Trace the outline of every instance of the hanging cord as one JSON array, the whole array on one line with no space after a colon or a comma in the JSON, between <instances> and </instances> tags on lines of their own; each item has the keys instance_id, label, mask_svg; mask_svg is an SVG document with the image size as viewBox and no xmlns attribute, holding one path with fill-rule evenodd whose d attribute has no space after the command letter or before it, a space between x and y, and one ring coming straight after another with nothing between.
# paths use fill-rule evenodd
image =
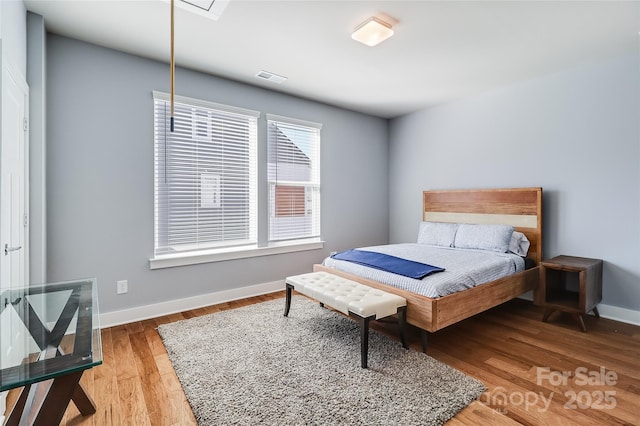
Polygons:
<instances>
[{"instance_id":1,"label":"hanging cord","mask_svg":"<svg viewBox=\"0 0 640 426\"><path fill-rule=\"evenodd\" d=\"M170 130L172 132L174 132L174 104L175 82L175 61L174 38L174 20L175 0L171 0L171 51L170 56L171 84L171 99Z\"/></svg>"}]
</instances>

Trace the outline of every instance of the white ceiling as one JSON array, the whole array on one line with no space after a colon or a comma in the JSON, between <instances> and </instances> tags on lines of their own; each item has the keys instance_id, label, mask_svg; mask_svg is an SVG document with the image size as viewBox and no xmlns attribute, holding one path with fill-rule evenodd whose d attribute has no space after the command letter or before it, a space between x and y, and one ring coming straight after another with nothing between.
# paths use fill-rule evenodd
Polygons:
<instances>
[{"instance_id":1,"label":"white ceiling","mask_svg":"<svg viewBox=\"0 0 640 426\"><path fill-rule=\"evenodd\" d=\"M176 64L215 75L383 117L393 117L444 102L620 54L639 51L640 3L614 1L312 1L231 0L218 21L176 8ZM25 0L27 9L43 15L48 31L168 63L170 48L170 3L166 0L109 1ZM392 38L373 48L352 41L350 32L371 15L390 17L396 21ZM258 79L254 76L261 69L288 77L287 81L279 85Z\"/></svg>"}]
</instances>

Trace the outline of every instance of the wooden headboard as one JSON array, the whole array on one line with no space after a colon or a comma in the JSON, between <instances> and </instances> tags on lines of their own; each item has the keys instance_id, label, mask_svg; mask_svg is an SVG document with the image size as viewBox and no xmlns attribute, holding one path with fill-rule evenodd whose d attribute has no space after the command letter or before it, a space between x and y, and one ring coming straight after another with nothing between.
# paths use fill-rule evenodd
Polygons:
<instances>
[{"instance_id":1,"label":"wooden headboard","mask_svg":"<svg viewBox=\"0 0 640 426\"><path fill-rule=\"evenodd\" d=\"M524 233L531 243L528 256L538 264L542 259L542 187L525 188L488 189L466 190L432 190L423 192L423 220L427 221L457 223L488 224L506 224L513 225L517 231Z\"/></svg>"}]
</instances>

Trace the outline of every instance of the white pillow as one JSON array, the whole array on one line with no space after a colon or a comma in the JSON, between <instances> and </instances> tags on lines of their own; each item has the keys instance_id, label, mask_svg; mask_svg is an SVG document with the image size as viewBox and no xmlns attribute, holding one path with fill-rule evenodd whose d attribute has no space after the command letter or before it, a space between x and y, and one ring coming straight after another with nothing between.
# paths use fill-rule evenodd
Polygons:
<instances>
[{"instance_id":1,"label":"white pillow","mask_svg":"<svg viewBox=\"0 0 640 426\"><path fill-rule=\"evenodd\" d=\"M447 247L453 247L456 233L459 225L455 223L427 222L422 221L420 224L418 238L417 242L420 244L426 244Z\"/></svg>"},{"instance_id":2,"label":"white pillow","mask_svg":"<svg viewBox=\"0 0 640 426\"><path fill-rule=\"evenodd\" d=\"M515 230L512 234L509 245L509 251L513 253L521 256L526 258L530 246L530 242L526 236L526 235Z\"/></svg>"},{"instance_id":3,"label":"white pillow","mask_svg":"<svg viewBox=\"0 0 640 426\"><path fill-rule=\"evenodd\" d=\"M478 249L505 253L508 251L510 240L514 230L514 226L507 225L471 224L460 224L455 236L454 247L458 248L473 249Z\"/></svg>"}]
</instances>

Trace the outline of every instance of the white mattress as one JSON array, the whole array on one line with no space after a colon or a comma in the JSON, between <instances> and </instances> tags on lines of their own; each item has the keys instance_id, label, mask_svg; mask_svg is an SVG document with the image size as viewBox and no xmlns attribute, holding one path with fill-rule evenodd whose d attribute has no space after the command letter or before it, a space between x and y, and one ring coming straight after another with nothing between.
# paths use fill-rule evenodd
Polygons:
<instances>
[{"instance_id":1,"label":"white mattress","mask_svg":"<svg viewBox=\"0 0 640 426\"><path fill-rule=\"evenodd\" d=\"M481 250L476 250L449 248L413 243L405 243L359 248L364 250L382 253L444 268L445 271L432 274L420 280L415 279L360 265L355 263L328 258L322 263L327 266L432 298L440 297L477 286L524 270L525 266L524 258L510 253L500 253Z\"/></svg>"}]
</instances>

